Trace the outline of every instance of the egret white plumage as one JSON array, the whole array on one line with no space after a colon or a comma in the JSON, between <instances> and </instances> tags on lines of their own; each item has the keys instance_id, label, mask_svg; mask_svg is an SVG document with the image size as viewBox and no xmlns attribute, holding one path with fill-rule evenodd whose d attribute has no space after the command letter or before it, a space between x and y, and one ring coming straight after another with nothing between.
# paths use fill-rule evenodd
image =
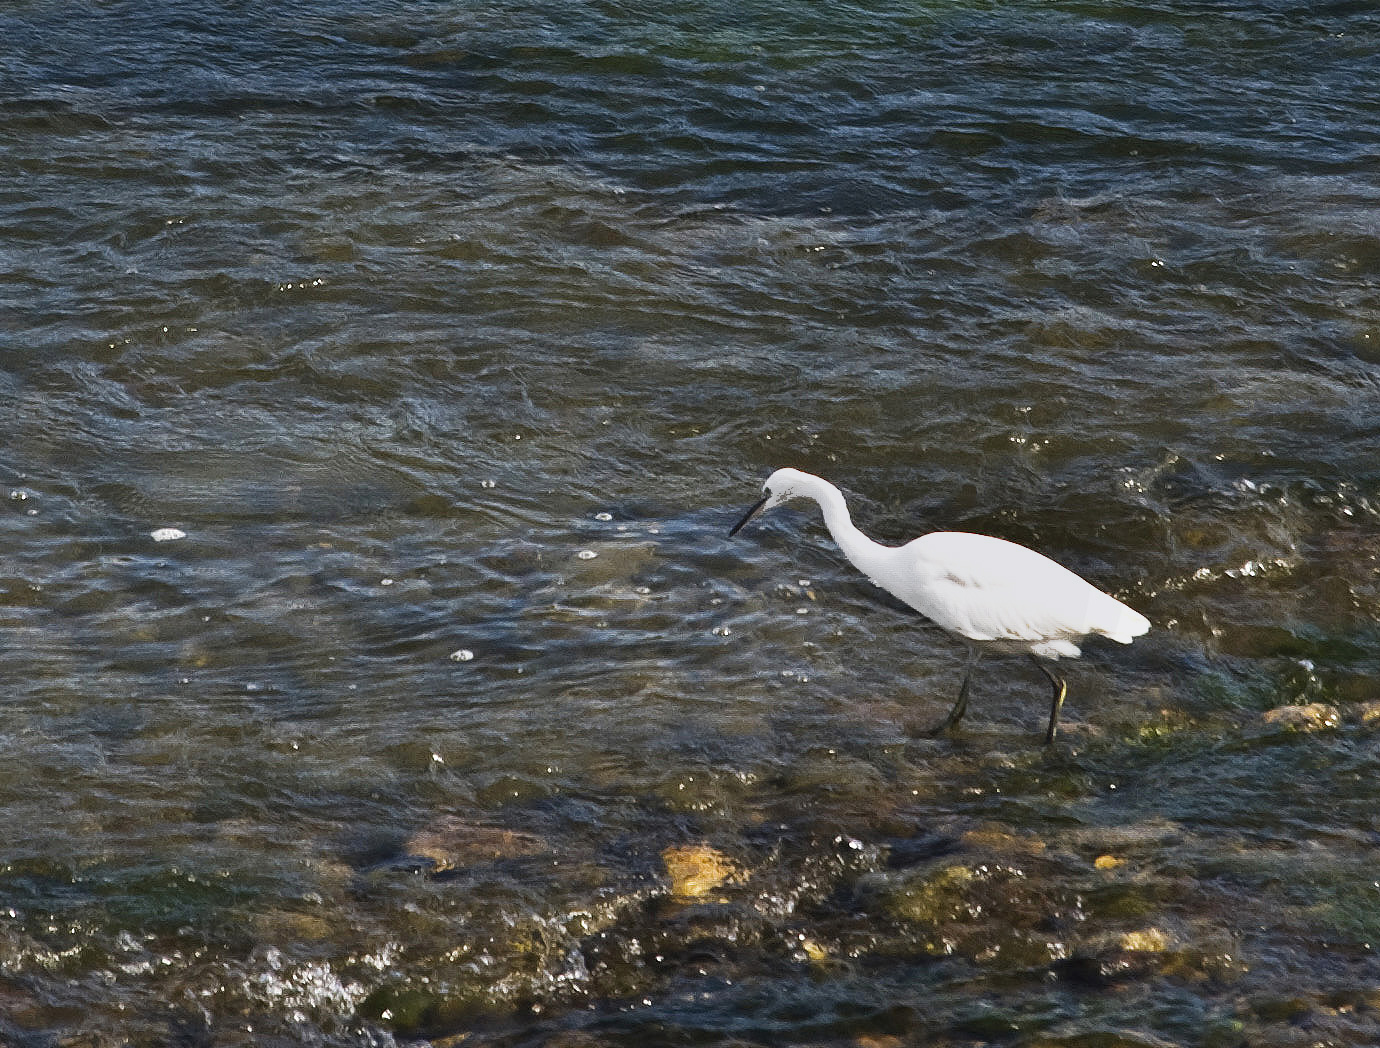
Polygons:
<instances>
[{"instance_id":1,"label":"egret white plumage","mask_svg":"<svg viewBox=\"0 0 1380 1048\"><path fill-rule=\"evenodd\" d=\"M1052 560L1016 543L990 536L960 532L930 532L899 547L887 547L867 537L852 522L843 494L829 481L799 470L784 467L773 472L764 485L764 495L728 533L735 536L754 517L792 498L811 498L821 506L827 528L849 561L875 583L941 627L966 639L970 653L957 701L935 734L953 729L966 711L972 672L984 647L1027 653L1053 687L1046 745L1053 741L1067 686L1039 659L1077 658L1082 654L1076 641L1095 633L1126 645L1151 627L1145 617Z\"/></svg>"}]
</instances>

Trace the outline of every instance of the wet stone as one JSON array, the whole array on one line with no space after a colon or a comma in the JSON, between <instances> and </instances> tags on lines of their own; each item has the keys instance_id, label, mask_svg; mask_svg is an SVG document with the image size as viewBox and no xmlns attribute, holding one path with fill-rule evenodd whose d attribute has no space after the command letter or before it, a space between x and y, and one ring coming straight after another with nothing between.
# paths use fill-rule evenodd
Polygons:
<instances>
[{"instance_id":1,"label":"wet stone","mask_svg":"<svg viewBox=\"0 0 1380 1048\"><path fill-rule=\"evenodd\" d=\"M900 1037L888 1034L879 1034L871 1035L865 1034L854 1037L853 1044L858 1048L902 1048L905 1043Z\"/></svg>"},{"instance_id":2,"label":"wet stone","mask_svg":"<svg viewBox=\"0 0 1380 1048\"><path fill-rule=\"evenodd\" d=\"M542 1042L542 1048L610 1048L613 1042L604 1040L586 1031L576 1030L560 1031L550 1038ZM439 1042L432 1042L432 1048L436 1048Z\"/></svg>"},{"instance_id":3,"label":"wet stone","mask_svg":"<svg viewBox=\"0 0 1380 1048\"><path fill-rule=\"evenodd\" d=\"M744 876L741 868L721 852L705 844L692 844L665 848L661 857L671 881L671 893L674 898L682 900L702 899L724 885L738 882Z\"/></svg>"},{"instance_id":4,"label":"wet stone","mask_svg":"<svg viewBox=\"0 0 1380 1048\"><path fill-rule=\"evenodd\" d=\"M1120 936L1119 945L1121 949L1130 952L1144 952L1153 953L1164 952L1169 946L1171 941L1165 933L1158 928L1150 927L1143 929L1124 933Z\"/></svg>"},{"instance_id":5,"label":"wet stone","mask_svg":"<svg viewBox=\"0 0 1380 1048\"><path fill-rule=\"evenodd\" d=\"M1321 703L1281 706L1267 711L1261 716L1262 723L1267 727L1283 731L1310 732L1334 729L1341 724L1341 716L1336 707Z\"/></svg>"}]
</instances>

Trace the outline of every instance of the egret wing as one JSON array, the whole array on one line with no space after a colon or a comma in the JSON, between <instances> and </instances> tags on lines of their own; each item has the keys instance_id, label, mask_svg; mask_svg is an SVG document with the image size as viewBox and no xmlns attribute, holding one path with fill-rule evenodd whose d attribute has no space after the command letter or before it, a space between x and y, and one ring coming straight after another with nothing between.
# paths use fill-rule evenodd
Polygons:
<instances>
[{"instance_id":1,"label":"egret wing","mask_svg":"<svg viewBox=\"0 0 1380 1048\"><path fill-rule=\"evenodd\" d=\"M1036 643L1073 639L1098 629L1097 616L1104 602L1118 603L1052 560L1016 544L988 536L943 531L919 538L907 548L914 555L913 572L919 601L901 595L937 623L973 640Z\"/></svg>"}]
</instances>

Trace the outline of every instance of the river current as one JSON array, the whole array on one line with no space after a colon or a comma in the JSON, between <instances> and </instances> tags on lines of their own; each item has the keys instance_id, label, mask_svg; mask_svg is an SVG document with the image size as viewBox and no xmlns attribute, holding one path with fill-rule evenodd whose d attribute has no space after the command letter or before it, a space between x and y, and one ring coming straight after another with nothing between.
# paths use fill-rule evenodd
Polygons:
<instances>
[{"instance_id":1,"label":"river current","mask_svg":"<svg viewBox=\"0 0 1380 1048\"><path fill-rule=\"evenodd\" d=\"M0 7L0 639L4 646L0 770L0 1042L28 1048L273 1045L737 1046L1118 1048L1365 1045L1380 1043L1380 645L1380 11L1370 2L1180 0L625 2L156 3L29 0ZM789 464L838 483L863 531L890 544L936 528L985 532L1033 546L1123 599L1154 623L1131 647L1093 641L1073 664L1060 740L1041 747L1048 686L1023 658L985 658L960 732L928 738L959 688L963 647L886 598L843 559L809 504L726 535L773 468Z\"/></svg>"}]
</instances>

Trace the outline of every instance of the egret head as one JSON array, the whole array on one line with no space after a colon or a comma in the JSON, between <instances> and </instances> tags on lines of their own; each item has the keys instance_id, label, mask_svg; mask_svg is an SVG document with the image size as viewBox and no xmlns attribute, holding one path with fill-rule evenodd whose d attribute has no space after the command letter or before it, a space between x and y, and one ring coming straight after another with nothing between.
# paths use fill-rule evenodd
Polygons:
<instances>
[{"instance_id":1,"label":"egret head","mask_svg":"<svg viewBox=\"0 0 1380 1048\"><path fill-rule=\"evenodd\" d=\"M742 518L730 531L730 537L734 536L755 517L793 498L806 494L801 488L810 476L792 468L783 468L775 471L769 476L764 485L762 498L750 508Z\"/></svg>"}]
</instances>

